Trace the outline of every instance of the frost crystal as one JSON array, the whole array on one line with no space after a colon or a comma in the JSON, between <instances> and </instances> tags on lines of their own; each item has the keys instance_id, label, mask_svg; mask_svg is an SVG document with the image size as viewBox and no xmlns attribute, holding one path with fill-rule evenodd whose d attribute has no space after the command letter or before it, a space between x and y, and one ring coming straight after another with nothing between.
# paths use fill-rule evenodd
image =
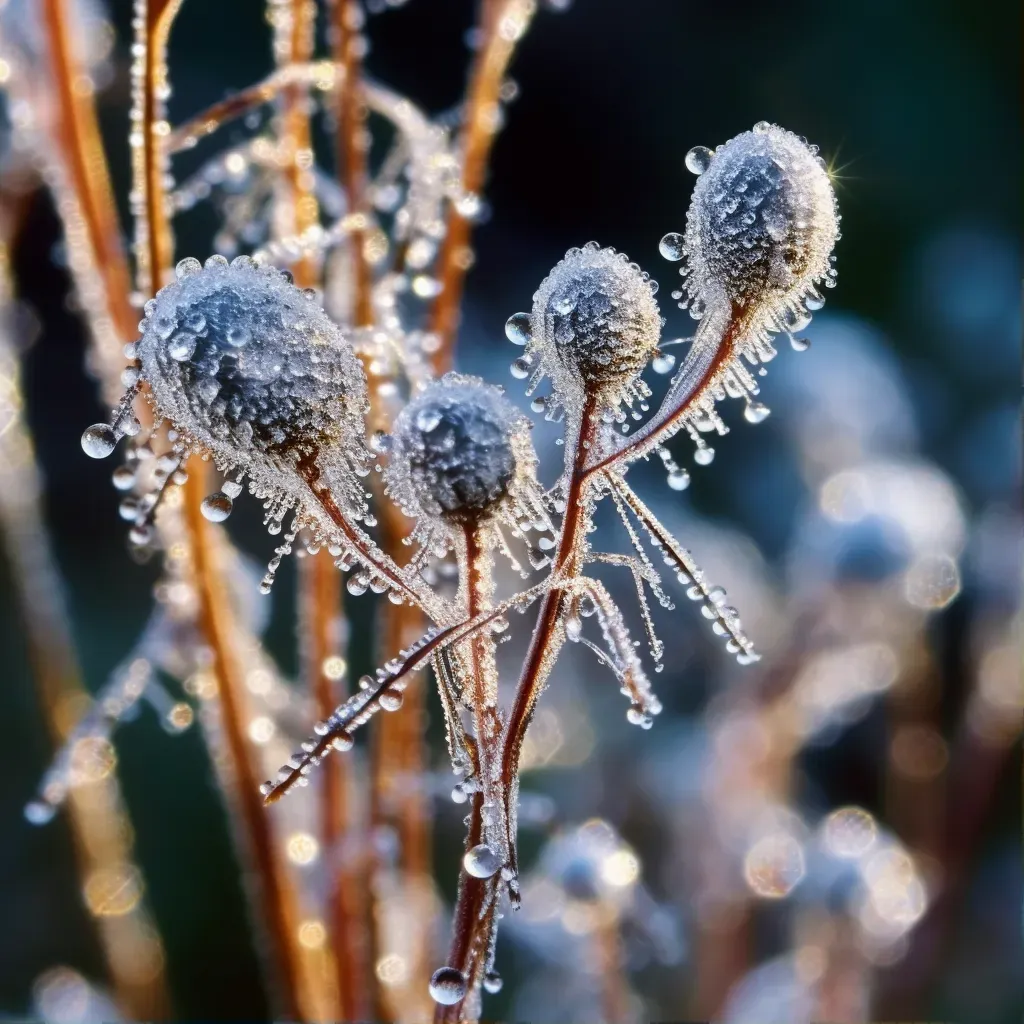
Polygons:
<instances>
[{"instance_id":1,"label":"frost crystal","mask_svg":"<svg viewBox=\"0 0 1024 1024\"><path fill-rule=\"evenodd\" d=\"M552 378L556 398L568 407L579 405L584 396L596 396L604 407L614 406L624 397L657 348L662 322L655 294L656 287L637 265L629 262L627 255L590 243L581 249L571 248L542 283L534 297L529 340L524 358L531 365L539 359L536 380L544 372Z\"/></svg>"},{"instance_id":2,"label":"frost crystal","mask_svg":"<svg viewBox=\"0 0 1024 1024\"><path fill-rule=\"evenodd\" d=\"M816 281L831 276L830 256L838 234L839 218L832 186L824 161L806 141L780 127L761 122L753 131L742 133L717 149L696 182L687 221L685 244L689 276L687 286L696 313L720 296L744 306L760 305L775 311L795 300Z\"/></svg>"}]
</instances>

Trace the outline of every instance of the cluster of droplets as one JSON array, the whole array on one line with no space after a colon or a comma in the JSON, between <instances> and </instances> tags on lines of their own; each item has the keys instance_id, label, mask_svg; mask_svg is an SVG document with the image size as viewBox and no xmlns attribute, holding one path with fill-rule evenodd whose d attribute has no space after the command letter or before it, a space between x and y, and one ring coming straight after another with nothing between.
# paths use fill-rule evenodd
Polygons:
<instances>
[{"instance_id":1,"label":"cluster of droplets","mask_svg":"<svg viewBox=\"0 0 1024 1024\"><path fill-rule=\"evenodd\" d=\"M545 374L551 379L554 394L541 405L553 419L566 409L576 418L589 399L601 413L615 414L620 404L644 403L651 393L639 376L657 350L663 322L656 299L657 284L625 255L591 242L584 247L570 249L535 292L532 313L515 313L506 324L506 336L514 343L525 347L525 352L511 364L512 376L528 380L527 394L533 394Z\"/></svg>"}]
</instances>

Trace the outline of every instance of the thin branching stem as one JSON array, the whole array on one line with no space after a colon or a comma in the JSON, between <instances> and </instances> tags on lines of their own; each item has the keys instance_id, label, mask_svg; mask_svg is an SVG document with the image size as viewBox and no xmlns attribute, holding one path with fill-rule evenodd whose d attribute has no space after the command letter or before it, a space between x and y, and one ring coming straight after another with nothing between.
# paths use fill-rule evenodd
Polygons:
<instances>
[{"instance_id":1,"label":"thin branching stem","mask_svg":"<svg viewBox=\"0 0 1024 1024\"><path fill-rule=\"evenodd\" d=\"M462 141L461 188L463 195L479 196L483 186L492 144L499 127L501 85L518 41L527 29L535 8L534 0L482 0L477 27L479 42L468 88ZM434 370L438 375L450 367L455 334L457 330L464 280L472 259L469 243L473 220L453 204L449 210L447 227L437 266L441 289L432 309L430 327L439 337L441 343L433 355Z\"/></svg>"}]
</instances>

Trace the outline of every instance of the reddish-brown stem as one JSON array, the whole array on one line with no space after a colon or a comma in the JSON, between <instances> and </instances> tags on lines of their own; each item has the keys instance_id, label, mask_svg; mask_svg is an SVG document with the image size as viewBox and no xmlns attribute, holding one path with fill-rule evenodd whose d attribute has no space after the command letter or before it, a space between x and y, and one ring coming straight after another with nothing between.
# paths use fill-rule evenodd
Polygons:
<instances>
[{"instance_id":1,"label":"reddish-brown stem","mask_svg":"<svg viewBox=\"0 0 1024 1024\"><path fill-rule=\"evenodd\" d=\"M533 11L533 0L482 0L477 29L480 41L470 77L462 142L462 172L461 187L463 194L478 196L482 190L489 156L499 122L501 85L518 40L524 31ZM468 246L473 222L452 205L449 211L446 234L437 265L437 275L442 286L431 312L430 329L440 337L441 343L433 356L434 371L439 374L450 368L464 281L472 256Z\"/></svg>"},{"instance_id":2,"label":"reddish-brown stem","mask_svg":"<svg viewBox=\"0 0 1024 1024\"><path fill-rule=\"evenodd\" d=\"M338 94L337 159L338 174L347 196L349 213L366 219L366 149L363 139L365 108L362 90L358 32L353 27L353 6L350 0L333 0L333 45L335 61L344 71ZM355 326L370 326L373 322L370 267L364 254L368 223L361 223L351 232L351 247L354 294L352 319Z\"/></svg>"},{"instance_id":3,"label":"reddish-brown stem","mask_svg":"<svg viewBox=\"0 0 1024 1024\"><path fill-rule=\"evenodd\" d=\"M503 736L501 774L503 788L507 802L515 798L522 742L532 717L537 698L560 646L557 629L563 607L564 595L561 590L553 590L544 596ZM573 575L578 569L579 551L585 525L584 502L588 485L588 475L583 469L599 430L596 399L589 396L582 410L574 462L569 474L565 497L565 509L559 545L552 569L553 574ZM517 853L514 833L506 837L513 871L517 871ZM505 818L512 832L512 824L516 819L515 808L506 803Z\"/></svg>"},{"instance_id":4,"label":"reddish-brown stem","mask_svg":"<svg viewBox=\"0 0 1024 1024\"><path fill-rule=\"evenodd\" d=\"M166 153L173 154L188 148L200 139L211 134L222 125L241 116L270 101L292 86L318 84L322 78L326 83L336 76L337 68L329 62L292 63L278 69L261 82L239 91L212 105L174 129L168 136L166 142Z\"/></svg>"},{"instance_id":5,"label":"reddish-brown stem","mask_svg":"<svg viewBox=\"0 0 1024 1024\"><path fill-rule=\"evenodd\" d=\"M59 100L56 111L58 144L71 181L71 186L81 206L95 268L102 278L109 312L124 340L131 337L138 317L129 303L130 281L113 194L90 88L83 88L82 83L89 81L75 58L75 48L70 37L73 20L68 16L67 0L43 0L43 14L52 57L53 80ZM120 362L120 349L110 357Z\"/></svg>"},{"instance_id":6,"label":"reddish-brown stem","mask_svg":"<svg viewBox=\"0 0 1024 1024\"><path fill-rule=\"evenodd\" d=\"M281 859L276 851L270 818L265 814L258 793L259 778L243 725L245 696L240 667L231 648L230 602L222 587L212 530L199 510L205 492L205 465L194 459L185 493L185 520L191 543L194 579L199 601L199 625L213 655L213 669L217 679L222 723L236 788L236 798L248 848L255 865L261 891L258 905L265 915L267 936L277 976L282 1014L287 1018L310 1019L317 1010L302 988L302 968L294 941L298 925L296 909Z\"/></svg>"}]
</instances>

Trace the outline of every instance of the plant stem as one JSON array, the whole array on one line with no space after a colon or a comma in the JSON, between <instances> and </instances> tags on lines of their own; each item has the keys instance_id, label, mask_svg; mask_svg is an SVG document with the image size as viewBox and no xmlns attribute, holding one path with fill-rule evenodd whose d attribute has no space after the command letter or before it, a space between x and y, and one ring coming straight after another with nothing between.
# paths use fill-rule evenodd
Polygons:
<instances>
[{"instance_id":1,"label":"plant stem","mask_svg":"<svg viewBox=\"0 0 1024 1024\"><path fill-rule=\"evenodd\" d=\"M232 627L229 599L222 585L212 528L201 515L200 504L206 492L204 464L194 459L185 488L185 521L190 539L198 601L200 630L210 648L218 687L222 723L235 779L238 810L259 881L261 902L279 988L280 1012L287 1018L307 1020L315 1018L316 1006L304 984L301 957L296 947L297 911L285 867L277 849L270 820L258 795L259 776L245 731L245 693L240 668L230 643Z\"/></svg>"},{"instance_id":2,"label":"plant stem","mask_svg":"<svg viewBox=\"0 0 1024 1024\"><path fill-rule=\"evenodd\" d=\"M365 104L361 79L361 62L358 45L361 38L352 23L357 10L351 0L333 0L333 54L337 65L343 69L338 96L337 119L337 172L348 198L348 213L357 215L364 222L353 228L351 235L351 249L354 299L352 313L353 324L359 328L373 324L370 268L365 256L365 244L368 222L365 198L367 171L363 127Z\"/></svg>"},{"instance_id":3,"label":"plant stem","mask_svg":"<svg viewBox=\"0 0 1024 1024\"><path fill-rule=\"evenodd\" d=\"M501 85L516 45L528 26L535 8L534 0L482 0L477 29L480 39L467 93L465 123L462 139L462 170L461 187L463 195L480 196L491 149L499 125ZM469 246L472 218L463 215L454 203L449 211L446 233L437 264L441 290L431 312L430 329L440 338L440 344L433 356L435 373L440 374L449 367L460 310L464 280L472 258Z\"/></svg>"}]
</instances>

